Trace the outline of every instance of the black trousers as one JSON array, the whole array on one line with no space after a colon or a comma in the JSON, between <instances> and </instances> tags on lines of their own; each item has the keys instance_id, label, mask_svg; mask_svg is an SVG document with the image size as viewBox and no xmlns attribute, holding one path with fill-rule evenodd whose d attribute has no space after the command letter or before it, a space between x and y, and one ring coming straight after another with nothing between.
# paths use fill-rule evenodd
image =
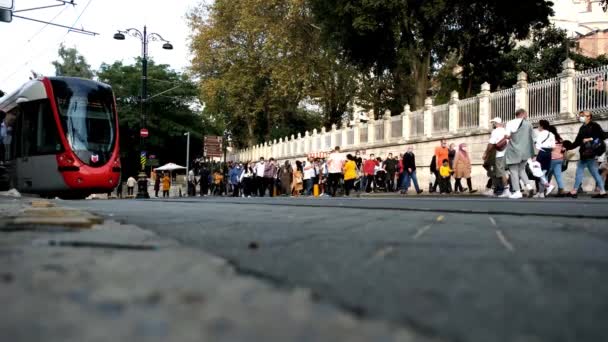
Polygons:
<instances>
[{"instance_id":1,"label":"black trousers","mask_svg":"<svg viewBox=\"0 0 608 342\"><path fill-rule=\"evenodd\" d=\"M201 196L205 196L208 194L209 186L208 181L205 181L201 180L200 185L200 194Z\"/></svg>"},{"instance_id":2,"label":"black trousers","mask_svg":"<svg viewBox=\"0 0 608 342\"><path fill-rule=\"evenodd\" d=\"M350 191L354 189L354 185L355 179L349 179L351 180L346 180L344 181L345 191L345 195L348 196L350 195Z\"/></svg>"},{"instance_id":3,"label":"black trousers","mask_svg":"<svg viewBox=\"0 0 608 342\"><path fill-rule=\"evenodd\" d=\"M329 194L333 197L335 197L339 184L340 179L342 178L342 174L340 173L329 173L328 178L328 188Z\"/></svg>"},{"instance_id":4,"label":"black trousers","mask_svg":"<svg viewBox=\"0 0 608 342\"><path fill-rule=\"evenodd\" d=\"M232 196L235 197L239 197L240 188L240 184L233 184L232 187L233 187L233 191Z\"/></svg>"},{"instance_id":5,"label":"black trousers","mask_svg":"<svg viewBox=\"0 0 608 342\"><path fill-rule=\"evenodd\" d=\"M443 193L449 193L450 191L450 177L440 177L439 185L440 187L440 192Z\"/></svg>"},{"instance_id":6,"label":"black trousers","mask_svg":"<svg viewBox=\"0 0 608 342\"><path fill-rule=\"evenodd\" d=\"M257 177L257 175L255 179L256 189L259 197L264 197L266 188L265 187L264 178L262 177Z\"/></svg>"},{"instance_id":7,"label":"black trousers","mask_svg":"<svg viewBox=\"0 0 608 342\"><path fill-rule=\"evenodd\" d=\"M374 176L372 175L369 175L365 176L367 180L367 183L365 191L368 192L373 192L371 191L375 190L375 185Z\"/></svg>"},{"instance_id":8,"label":"black trousers","mask_svg":"<svg viewBox=\"0 0 608 342\"><path fill-rule=\"evenodd\" d=\"M388 175L388 179L386 191L389 192L393 192L395 187L395 172L389 172Z\"/></svg>"},{"instance_id":9,"label":"black trousers","mask_svg":"<svg viewBox=\"0 0 608 342\"><path fill-rule=\"evenodd\" d=\"M130 196L134 194L134 187L128 187L128 195Z\"/></svg>"},{"instance_id":10,"label":"black trousers","mask_svg":"<svg viewBox=\"0 0 608 342\"><path fill-rule=\"evenodd\" d=\"M464 190L461 183L461 178L456 178L455 181L454 190L457 191L463 192ZM472 190L472 183L471 178L467 178L466 180L467 182L469 192L470 191Z\"/></svg>"}]
</instances>

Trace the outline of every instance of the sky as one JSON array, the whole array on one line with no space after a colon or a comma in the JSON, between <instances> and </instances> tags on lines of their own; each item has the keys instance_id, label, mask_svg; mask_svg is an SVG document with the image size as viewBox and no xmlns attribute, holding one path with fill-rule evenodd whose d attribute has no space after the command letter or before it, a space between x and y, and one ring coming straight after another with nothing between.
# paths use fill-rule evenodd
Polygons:
<instances>
[{"instance_id":1,"label":"sky","mask_svg":"<svg viewBox=\"0 0 608 342\"><path fill-rule=\"evenodd\" d=\"M57 59L57 49L62 42L68 47L75 47L86 59L93 69L98 69L102 62L111 63L119 59L128 64L132 63L136 57L141 55L141 42L136 38L129 36L123 41L114 40L112 35L120 29L136 28L143 32L143 26L147 25L149 33L157 33L172 43L174 50L162 50L162 42L151 42L149 46L149 55L158 63L168 64L174 69L181 71L188 67L190 58L188 44L189 30L186 19L186 13L202 1L200 0L75 0L76 6L65 6L19 13L14 13L20 15L95 32L100 35L92 36L70 32L66 29L16 18L10 23L0 22L0 37L2 44L0 51L0 88L7 93L12 92L28 80L33 70L42 75L53 76L55 72L51 62ZM15 10L51 5L59 3L55 0L15 0Z\"/></svg>"}]
</instances>

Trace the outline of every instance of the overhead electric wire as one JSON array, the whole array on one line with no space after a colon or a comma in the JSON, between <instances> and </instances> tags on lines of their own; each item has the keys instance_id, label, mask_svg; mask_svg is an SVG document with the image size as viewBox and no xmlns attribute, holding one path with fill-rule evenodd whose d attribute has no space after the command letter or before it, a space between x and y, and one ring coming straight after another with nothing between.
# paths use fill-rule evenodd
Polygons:
<instances>
[{"instance_id":1,"label":"overhead electric wire","mask_svg":"<svg viewBox=\"0 0 608 342\"><path fill-rule=\"evenodd\" d=\"M52 47L56 47L58 45L55 43L50 45L49 45L39 52L36 56L29 59L24 63L15 68L13 72L9 75L1 80L0 83L2 83L12 78L14 75L23 70L23 68L33 61L41 57L45 53ZM73 28L78 22L82 16L93 0L89 0L85 6L71 26ZM66 33L61 37L60 43L63 43L65 41L65 37L72 31L69 28Z\"/></svg>"}]
</instances>

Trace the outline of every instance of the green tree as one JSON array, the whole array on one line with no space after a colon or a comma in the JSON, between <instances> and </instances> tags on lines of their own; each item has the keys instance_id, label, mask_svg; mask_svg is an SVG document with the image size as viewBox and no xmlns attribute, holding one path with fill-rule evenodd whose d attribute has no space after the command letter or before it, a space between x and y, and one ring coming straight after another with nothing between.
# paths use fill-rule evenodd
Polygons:
<instances>
[{"instance_id":1,"label":"green tree","mask_svg":"<svg viewBox=\"0 0 608 342\"><path fill-rule=\"evenodd\" d=\"M476 77L482 78L491 74L494 59L512 48L514 39L525 38L532 27L547 25L552 3L544 0L487 1L473 0L370 0L366 1L348 0L310 0L312 10L318 23L321 27L326 44L340 49L349 60L365 72L371 71L378 79L392 77L391 89L377 91L390 93L384 106L393 110L400 109L407 101L417 107L422 105L429 89L434 67L440 65L452 53L457 52L463 69L463 84L469 93Z\"/></svg>"},{"instance_id":2,"label":"green tree","mask_svg":"<svg viewBox=\"0 0 608 342\"><path fill-rule=\"evenodd\" d=\"M78 53L77 48L66 48L62 43L58 50L58 56L61 60L53 61L52 63L55 68L55 74L58 76L66 76L79 77L91 79L94 75L90 65L86 61L85 57Z\"/></svg>"},{"instance_id":3,"label":"green tree","mask_svg":"<svg viewBox=\"0 0 608 342\"><path fill-rule=\"evenodd\" d=\"M354 68L340 62L339 57L332 49L319 49L319 31L312 24L312 18L304 0L217 0L210 6L201 5L189 18L193 36L191 47L194 56L192 66L193 73L200 79L200 91L209 111L216 114L231 130L238 145L249 145L316 128L322 123L326 124L337 123L353 98L356 81L352 75ZM323 115L319 116L302 106L306 101L321 105Z\"/></svg>"},{"instance_id":4,"label":"green tree","mask_svg":"<svg viewBox=\"0 0 608 342\"><path fill-rule=\"evenodd\" d=\"M148 60L148 79L149 99L147 105L147 127L150 131L150 135L146 142L149 154L156 154L161 163L170 162L185 163L185 139L183 134L189 130L192 134L190 159L201 155L202 147L202 136L207 135L216 135L221 132L213 118L205 115L205 111L201 110L197 87L188 76L170 69L168 65L157 64L152 60ZM125 173L132 174L138 170L139 136L141 109L140 93L141 89L141 59L137 59L135 64L127 65L119 61L109 64L102 64L97 74L100 81L110 84L113 88L115 94L120 124L121 136L120 141ZM154 95L169 91L158 96Z\"/></svg>"}]
</instances>

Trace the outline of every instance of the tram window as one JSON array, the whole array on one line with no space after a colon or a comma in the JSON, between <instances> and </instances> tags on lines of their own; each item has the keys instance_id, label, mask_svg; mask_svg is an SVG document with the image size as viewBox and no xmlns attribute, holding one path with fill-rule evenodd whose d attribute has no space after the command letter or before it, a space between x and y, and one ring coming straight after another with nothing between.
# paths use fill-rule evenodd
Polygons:
<instances>
[{"instance_id":1,"label":"tram window","mask_svg":"<svg viewBox=\"0 0 608 342\"><path fill-rule=\"evenodd\" d=\"M21 133L21 152L23 156L30 156L50 154L54 154L63 150L60 142L54 117L48 100L41 100L21 104L21 107L23 111Z\"/></svg>"}]
</instances>

